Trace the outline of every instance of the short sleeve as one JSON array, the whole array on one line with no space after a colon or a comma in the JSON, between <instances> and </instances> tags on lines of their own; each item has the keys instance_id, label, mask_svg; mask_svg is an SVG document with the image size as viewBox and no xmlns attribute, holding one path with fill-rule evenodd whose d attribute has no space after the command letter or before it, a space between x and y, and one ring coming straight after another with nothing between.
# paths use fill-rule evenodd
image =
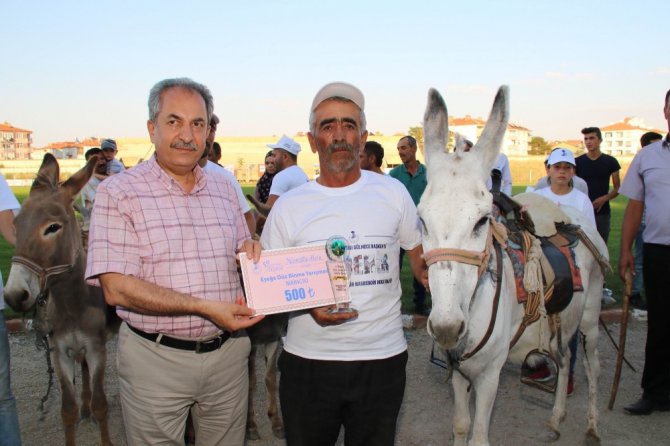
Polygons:
<instances>
[{"instance_id":1,"label":"short sleeve","mask_svg":"<svg viewBox=\"0 0 670 446\"><path fill-rule=\"evenodd\" d=\"M398 188L400 196L401 206L401 217L399 227L399 243L401 248L407 250L413 249L422 242L420 225L420 221L418 216L416 207L408 191L400 183Z\"/></svg>"},{"instance_id":2,"label":"short sleeve","mask_svg":"<svg viewBox=\"0 0 670 446\"><path fill-rule=\"evenodd\" d=\"M5 176L0 175L0 211L9 210L15 210L21 208L19 203L4 177Z\"/></svg>"},{"instance_id":3,"label":"short sleeve","mask_svg":"<svg viewBox=\"0 0 670 446\"><path fill-rule=\"evenodd\" d=\"M611 157L610 168L610 174L614 173L620 170L621 170L621 168L620 164L616 158L615 157Z\"/></svg>"},{"instance_id":4,"label":"short sleeve","mask_svg":"<svg viewBox=\"0 0 670 446\"><path fill-rule=\"evenodd\" d=\"M104 181L98 188L92 214L90 227L86 277L90 284L97 284L97 275L111 272L138 276L140 272L140 259L138 237L133 224L132 212L130 206L130 198L120 191L111 192L107 187L108 183Z\"/></svg>"},{"instance_id":5,"label":"short sleeve","mask_svg":"<svg viewBox=\"0 0 670 446\"><path fill-rule=\"evenodd\" d=\"M641 156L642 151L636 155L631 163L619 189L619 193L631 199L639 201L644 201L644 184L641 172Z\"/></svg>"},{"instance_id":6,"label":"short sleeve","mask_svg":"<svg viewBox=\"0 0 670 446\"><path fill-rule=\"evenodd\" d=\"M283 211L283 200L280 198L273 206L273 208L268 217L264 226L260 240L261 245L263 250L285 248L291 246L287 231L286 225L284 225L282 219L278 217Z\"/></svg>"}]
</instances>

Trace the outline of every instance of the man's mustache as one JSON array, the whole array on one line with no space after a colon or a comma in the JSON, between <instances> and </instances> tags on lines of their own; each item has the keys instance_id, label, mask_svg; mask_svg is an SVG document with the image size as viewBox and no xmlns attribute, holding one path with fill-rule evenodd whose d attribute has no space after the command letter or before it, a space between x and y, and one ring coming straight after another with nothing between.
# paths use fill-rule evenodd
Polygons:
<instances>
[{"instance_id":1,"label":"man's mustache","mask_svg":"<svg viewBox=\"0 0 670 446\"><path fill-rule=\"evenodd\" d=\"M327 149L328 153L332 153L335 151L345 149L352 153L354 152L354 146L346 142L336 142L338 143L333 143L328 146Z\"/></svg>"},{"instance_id":2,"label":"man's mustache","mask_svg":"<svg viewBox=\"0 0 670 446\"><path fill-rule=\"evenodd\" d=\"M184 141L180 142L175 142L170 145L170 148L177 149L184 149L197 150L197 146L193 142L189 143L183 142Z\"/></svg>"}]
</instances>

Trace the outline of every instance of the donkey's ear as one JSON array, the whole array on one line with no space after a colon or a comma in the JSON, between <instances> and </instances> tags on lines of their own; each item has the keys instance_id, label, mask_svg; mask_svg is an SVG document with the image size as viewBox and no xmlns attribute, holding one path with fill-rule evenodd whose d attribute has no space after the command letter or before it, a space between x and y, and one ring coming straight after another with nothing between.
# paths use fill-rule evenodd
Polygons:
<instances>
[{"instance_id":1,"label":"donkey's ear","mask_svg":"<svg viewBox=\"0 0 670 446\"><path fill-rule=\"evenodd\" d=\"M93 172L98 161L98 157L103 155L92 155L86 165L74 174L66 181L61 185L61 191L70 198L74 198L89 180Z\"/></svg>"},{"instance_id":2,"label":"donkey's ear","mask_svg":"<svg viewBox=\"0 0 670 446\"><path fill-rule=\"evenodd\" d=\"M429 167L431 163L431 158L434 159L440 156L444 156L446 152L446 146L448 135L448 115L446 105L442 97L437 90L431 88L428 93L428 102L424 117L424 131L425 151L426 165Z\"/></svg>"},{"instance_id":3,"label":"donkey's ear","mask_svg":"<svg viewBox=\"0 0 670 446\"><path fill-rule=\"evenodd\" d=\"M494 165L500 151L502 142L506 131L509 118L509 91L508 87L503 85L499 89L495 98L492 109L485 127L480 137L471 151L482 157L482 165L487 167L487 176Z\"/></svg>"},{"instance_id":4,"label":"donkey's ear","mask_svg":"<svg viewBox=\"0 0 670 446\"><path fill-rule=\"evenodd\" d=\"M57 187L59 176L59 166L55 157L51 153L46 153L43 159L43 161L39 169L36 177L31 187L30 194L31 195L47 190L51 190Z\"/></svg>"}]
</instances>

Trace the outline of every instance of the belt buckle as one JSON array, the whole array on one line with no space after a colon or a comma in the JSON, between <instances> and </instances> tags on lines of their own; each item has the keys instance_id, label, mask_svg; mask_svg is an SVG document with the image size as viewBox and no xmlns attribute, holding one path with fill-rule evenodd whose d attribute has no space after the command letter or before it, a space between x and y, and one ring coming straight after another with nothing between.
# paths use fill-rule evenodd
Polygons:
<instances>
[{"instance_id":1,"label":"belt buckle","mask_svg":"<svg viewBox=\"0 0 670 446\"><path fill-rule=\"evenodd\" d=\"M218 337L207 341L196 341L195 353L205 353L213 351L221 347L221 336Z\"/></svg>"}]
</instances>

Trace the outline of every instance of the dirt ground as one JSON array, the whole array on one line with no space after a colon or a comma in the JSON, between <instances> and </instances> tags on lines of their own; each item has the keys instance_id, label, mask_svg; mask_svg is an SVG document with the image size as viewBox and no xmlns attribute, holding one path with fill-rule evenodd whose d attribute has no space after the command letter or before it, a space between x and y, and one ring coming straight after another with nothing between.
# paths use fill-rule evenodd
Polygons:
<instances>
[{"instance_id":1,"label":"dirt ground","mask_svg":"<svg viewBox=\"0 0 670 446\"><path fill-rule=\"evenodd\" d=\"M404 402L399 420L396 444L401 445L452 445L451 422L453 410L453 393L450 384L446 382L447 372L429 361L432 343L424 328L406 331L409 347L408 379ZM638 372L624 366L617 399L613 411L607 409L615 362L615 351L602 331L599 344L601 371L599 388L600 432L603 445L670 445L670 413L657 413L644 417L634 417L625 414L622 407L638 398L646 330L646 322L632 321L629 327L626 355ZM59 390L55 387L47 404L48 412L44 421L39 421L38 403L48 387L44 352L35 350L34 333L10 334L12 370L12 387L17 398L23 443L28 446L63 444L64 439L59 413L60 398ZM494 445L528 445L543 444L540 439L551 411L553 396L519 383L519 367L508 365L502 370L499 391L492 417L490 441ZM586 426L586 378L580 361L577 370L574 395L567 400L568 415L562 426L562 435L555 445L577 445L582 443ZM108 345L108 357L106 389L110 406L110 428L114 445L126 445L119 401L115 361L116 343L113 339ZM248 442L249 446L263 445L278 446L286 443L272 437L270 426L265 414L264 390L257 392L256 401L261 440ZM93 423L81 423L78 428L78 444L87 446L99 444L98 429ZM609 327L618 340L618 325L614 324Z\"/></svg>"}]
</instances>

